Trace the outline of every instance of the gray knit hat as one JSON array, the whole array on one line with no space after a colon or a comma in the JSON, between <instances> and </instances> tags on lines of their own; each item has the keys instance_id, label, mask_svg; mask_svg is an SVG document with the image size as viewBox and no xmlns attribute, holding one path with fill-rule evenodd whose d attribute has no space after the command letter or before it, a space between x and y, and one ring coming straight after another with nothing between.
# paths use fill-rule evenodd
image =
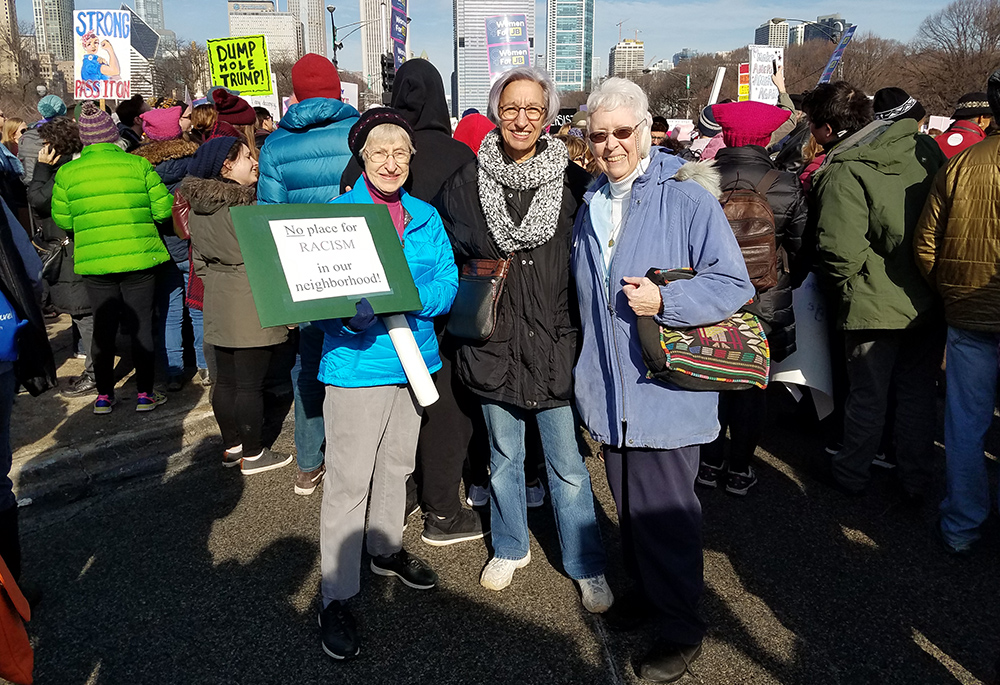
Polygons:
<instances>
[{"instance_id":1,"label":"gray knit hat","mask_svg":"<svg viewBox=\"0 0 1000 685\"><path fill-rule=\"evenodd\" d=\"M111 115L101 109L96 103L88 101L83 103L79 120L80 138L84 146L99 143L116 143L120 137Z\"/></svg>"},{"instance_id":2,"label":"gray knit hat","mask_svg":"<svg viewBox=\"0 0 1000 685\"><path fill-rule=\"evenodd\" d=\"M704 108L700 114L697 124L698 131L702 137L710 138L722 132L722 128L715 119L711 104Z\"/></svg>"}]
</instances>

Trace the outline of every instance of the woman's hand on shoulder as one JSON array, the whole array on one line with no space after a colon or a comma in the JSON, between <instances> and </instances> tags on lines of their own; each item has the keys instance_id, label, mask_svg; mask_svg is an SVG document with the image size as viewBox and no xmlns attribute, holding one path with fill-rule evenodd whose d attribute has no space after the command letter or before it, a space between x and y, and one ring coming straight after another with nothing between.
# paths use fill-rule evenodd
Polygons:
<instances>
[{"instance_id":1,"label":"woman's hand on shoulder","mask_svg":"<svg viewBox=\"0 0 1000 685\"><path fill-rule=\"evenodd\" d=\"M622 290L628 299L629 304L637 316L654 316L661 313L663 308L662 296L659 287L646 277L625 277Z\"/></svg>"}]
</instances>

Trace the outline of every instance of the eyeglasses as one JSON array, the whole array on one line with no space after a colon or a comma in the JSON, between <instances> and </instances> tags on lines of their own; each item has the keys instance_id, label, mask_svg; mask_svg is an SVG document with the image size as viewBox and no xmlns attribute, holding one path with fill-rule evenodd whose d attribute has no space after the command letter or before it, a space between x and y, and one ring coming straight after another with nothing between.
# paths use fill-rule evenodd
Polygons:
<instances>
[{"instance_id":1,"label":"eyeglasses","mask_svg":"<svg viewBox=\"0 0 1000 685\"><path fill-rule=\"evenodd\" d=\"M365 152L366 158L374 164L379 165L384 164L390 156L393 158L398 165L408 165L412 154L408 151L399 150L392 153L388 153L383 150L378 150L371 152Z\"/></svg>"},{"instance_id":2,"label":"eyeglasses","mask_svg":"<svg viewBox=\"0 0 1000 685\"><path fill-rule=\"evenodd\" d=\"M528 106L509 106L500 108L499 113L501 119L505 121L512 121L517 118L521 110L524 110L527 119L531 121L537 121L541 119L546 110L545 107L532 105Z\"/></svg>"},{"instance_id":3,"label":"eyeglasses","mask_svg":"<svg viewBox=\"0 0 1000 685\"><path fill-rule=\"evenodd\" d=\"M25 134L27 130L26 128L22 128L18 130L17 133L21 135Z\"/></svg>"},{"instance_id":4,"label":"eyeglasses","mask_svg":"<svg viewBox=\"0 0 1000 685\"><path fill-rule=\"evenodd\" d=\"M641 122L630 127L621 127L614 129L611 133L617 140L626 140L632 136L641 125ZM606 142L609 133L605 131L596 131L588 134L588 139L595 144L600 144Z\"/></svg>"}]
</instances>

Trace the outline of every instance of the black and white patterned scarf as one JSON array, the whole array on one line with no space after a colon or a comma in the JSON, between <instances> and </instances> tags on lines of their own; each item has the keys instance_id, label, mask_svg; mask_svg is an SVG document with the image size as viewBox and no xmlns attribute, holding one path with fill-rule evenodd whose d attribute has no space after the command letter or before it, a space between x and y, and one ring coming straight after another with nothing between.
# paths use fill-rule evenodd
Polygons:
<instances>
[{"instance_id":1,"label":"black and white patterned scarf","mask_svg":"<svg viewBox=\"0 0 1000 685\"><path fill-rule=\"evenodd\" d=\"M545 149L536 152L534 156L521 163L511 163L502 155L499 129L494 129L485 138L479 152L478 189L481 206L492 238L501 249L507 253L534 248L550 240L555 233L562 202L564 174L569 162L567 148L563 142L544 133L540 140L546 140ZM504 188L521 191L537 189L521 225L515 227L506 202Z\"/></svg>"}]
</instances>

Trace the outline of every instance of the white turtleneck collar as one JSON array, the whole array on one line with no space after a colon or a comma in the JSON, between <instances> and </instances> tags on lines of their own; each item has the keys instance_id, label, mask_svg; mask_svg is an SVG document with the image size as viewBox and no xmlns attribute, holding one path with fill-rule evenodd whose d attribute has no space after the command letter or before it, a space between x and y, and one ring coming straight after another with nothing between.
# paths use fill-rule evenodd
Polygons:
<instances>
[{"instance_id":1,"label":"white turtleneck collar","mask_svg":"<svg viewBox=\"0 0 1000 685\"><path fill-rule=\"evenodd\" d=\"M648 169L650 158L647 156L639 161L635 169L626 177L618 181L614 181L609 183L610 197L615 200L620 200L624 198L629 194L633 182Z\"/></svg>"}]
</instances>

